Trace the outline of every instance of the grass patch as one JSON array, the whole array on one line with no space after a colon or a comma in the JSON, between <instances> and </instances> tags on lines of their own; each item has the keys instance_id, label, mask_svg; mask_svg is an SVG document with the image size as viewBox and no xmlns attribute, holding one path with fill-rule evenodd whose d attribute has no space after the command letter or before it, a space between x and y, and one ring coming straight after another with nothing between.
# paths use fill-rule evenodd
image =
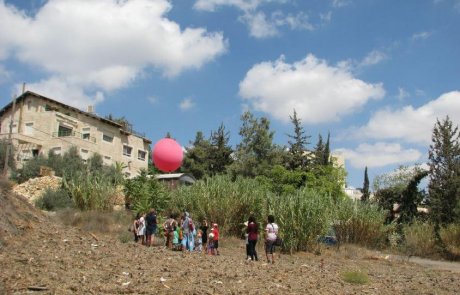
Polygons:
<instances>
[{"instance_id":1,"label":"grass patch","mask_svg":"<svg viewBox=\"0 0 460 295\"><path fill-rule=\"evenodd\" d=\"M367 273L359 271L347 271L342 273L342 277L345 282L353 284L366 284L370 281L369 280Z\"/></svg>"}]
</instances>

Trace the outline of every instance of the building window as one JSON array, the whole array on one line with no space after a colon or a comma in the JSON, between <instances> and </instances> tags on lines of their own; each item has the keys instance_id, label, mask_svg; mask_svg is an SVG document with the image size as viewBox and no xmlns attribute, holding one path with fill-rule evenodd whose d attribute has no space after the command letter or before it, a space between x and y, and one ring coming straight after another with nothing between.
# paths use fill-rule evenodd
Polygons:
<instances>
[{"instance_id":1,"label":"building window","mask_svg":"<svg viewBox=\"0 0 460 295\"><path fill-rule=\"evenodd\" d=\"M87 128L83 128L82 131L82 139L89 140L90 138L90 129L89 127Z\"/></svg>"},{"instance_id":2,"label":"building window","mask_svg":"<svg viewBox=\"0 0 460 295\"><path fill-rule=\"evenodd\" d=\"M146 157L146 152L142 150L138 150L138 160L145 161Z\"/></svg>"},{"instance_id":3,"label":"building window","mask_svg":"<svg viewBox=\"0 0 460 295\"><path fill-rule=\"evenodd\" d=\"M12 125L12 130L11 128L12 132L11 130L12 133L17 133L18 130L17 125L18 124L14 123Z\"/></svg>"},{"instance_id":4,"label":"building window","mask_svg":"<svg viewBox=\"0 0 460 295\"><path fill-rule=\"evenodd\" d=\"M107 142L112 143L114 138L112 138L114 137L106 134L103 134L103 141Z\"/></svg>"},{"instance_id":5,"label":"building window","mask_svg":"<svg viewBox=\"0 0 460 295\"><path fill-rule=\"evenodd\" d=\"M61 147L55 147L51 149L51 152L55 155L61 155L62 151Z\"/></svg>"},{"instance_id":6,"label":"building window","mask_svg":"<svg viewBox=\"0 0 460 295\"><path fill-rule=\"evenodd\" d=\"M28 100L27 103L27 107L29 112L31 109L31 100Z\"/></svg>"},{"instance_id":7,"label":"building window","mask_svg":"<svg viewBox=\"0 0 460 295\"><path fill-rule=\"evenodd\" d=\"M131 157L132 151L132 147L125 145L123 147L123 155L126 156Z\"/></svg>"},{"instance_id":8,"label":"building window","mask_svg":"<svg viewBox=\"0 0 460 295\"><path fill-rule=\"evenodd\" d=\"M25 135L33 135L33 127L34 123L30 122L32 123L25 123L25 127L24 132Z\"/></svg>"},{"instance_id":9,"label":"building window","mask_svg":"<svg viewBox=\"0 0 460 295\"><path fill-rule=\"evenodd\" d=\"M89 151L85 149L81 149L80 151L80 155L84 163L87 163L87 161L89 157Z\"/></svg>"},{"instance_id":10,"label":"building window","mask_svg":"<svg viewBox=\"0 0 460 295\"><path fill-rule=\"evenodd\" d=\"M64 137L71 136L72 134L72 128L67 127L65 126L59 125L58 133L58 137Z\"/></svg>"},{"instance_id":11,"label":"building window","mask_svg":"<svg viewBox=\"0 0 460 295\"><path fill-rule=\"evenodd\" d=\"M112 163L112 158L109 156L104 156L103 159L104 164L109 165L113 164Z\"/></svg>"}]
</instances>

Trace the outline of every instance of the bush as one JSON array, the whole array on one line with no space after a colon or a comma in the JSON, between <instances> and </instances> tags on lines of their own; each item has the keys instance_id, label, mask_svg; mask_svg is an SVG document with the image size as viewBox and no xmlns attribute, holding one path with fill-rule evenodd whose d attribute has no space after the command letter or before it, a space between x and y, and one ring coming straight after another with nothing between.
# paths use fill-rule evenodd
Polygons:
<instances>
[{"instance_id":1,"label":"bush","mask_svg":"<svg viewBox=\"0 0 460 295\"><path fill-rule=\"evenodd\" d=\"M405 241L402 250L405 254L425 257L434 255L436 252L434 230L434 226L430 223L416 221L409 225L405 226L403 230Z\"/></svg>"},{"instance_id":2,"label":"bush","mask_svg":"<svg viewBox=\"0 0 460 295\"><path fill-rule=\"evenodd\" d=\"M73 207L73 203L67 191L62 189L58 190L47 189L40 198L35 201L35 206L43 210L54 211L58 209L69 208Z\"/></svg>"},{"instance_id":3,"label":"bush","mask_svg":"<svg viewBox=\"0 0 460 295\"><path fill-rule=\"evenodd\" d=\"M99 173L77 172L70 178L63 178L63 183L65 187L69 192L77 208L81 210L97 210L108 211L112 210L113 198L116 194L116 188L109 178L104 177Z\"/></svg>"},{"instance_id":4,"label":"bush","mask_svg":"<svg viewBox=\"0 0 460 295\"><path fill-rule=\"evenodd\" d=\"M273 214L280 227L280 235L284 241L284 250L291 252L298 251L311 250L317 243L318 236L323 235L328 231L333 217L333 209L334 204L332 198L326 195L321 194L309 189L304 189L291 194L280 197L271 195L268 199L268 210L267 214Z\"/></svg>"},{"instance_id":5,"label":"bush","mask_svg":"<svg viewBox=\"0 0 460 295\"><path fill-rule=\"evenodd\" d=\"M447 250L455 257L460 257L460 225L458 224L451 224L447 226L442 228L441 227L440 233L441 239Z\"/></svg>"},{"instance_id":6,"label":"bush","mask_svg":"<svg viewBox=\"0 0 460 295\"><path fill-rule=\"evenodd\" d=\"M334 228L336 235L338 244L351 243L373 248L380 248L385 245L388 237L388 229L383 225L385 218L385 212L372 204L353 201L349 199L343 199L337 202L334 223Z\"/></svg>"},{"instance_id":7,"label":"bush","mask_svg":"<svg viewBox=\"0 0 460 295\"><path fill-rule=\"evenodd\" d=\"M159 212L165 210L169 201L169 195L165 187L158 180L153 177L149 177L145 171L141 171L143 172L138 176L125 182L125 190L124 190L127 201L137 213L147 213L150 208L155 208Z\"/></svg>"},{"instance_id":8,"label":"bush","mask_svg":"<svg viewBox=\"0 0 460 295\"><path fill-rule=\"evenodd\" d=\"M253 214L258 222L262 222L262 216L265 217L266 207L266 201L267 190L254 179L243 178L239 178L234 181L228 176L215 176L197 182L192 186L181 186L177 190L172 192L168 210L172 212L181 212L185 209L192 213L192 218L196 221L200 221L206 218L212 222L218 223L222 233L236 236L240 236L243 224L248 218L250 214Z\"/></svg>"},{"instance_id":9,"label":"bush","mask_svg":"<svg viewBox=\"0 0 460 295\"><path fill-rule=\"evenodd\" d=\"M347 271L343 273L342 274L343 280L346 282L354 284L367 284L369 280L368 277L367 273L366 273L359 271Z\"/></svg>"}]
</instances>

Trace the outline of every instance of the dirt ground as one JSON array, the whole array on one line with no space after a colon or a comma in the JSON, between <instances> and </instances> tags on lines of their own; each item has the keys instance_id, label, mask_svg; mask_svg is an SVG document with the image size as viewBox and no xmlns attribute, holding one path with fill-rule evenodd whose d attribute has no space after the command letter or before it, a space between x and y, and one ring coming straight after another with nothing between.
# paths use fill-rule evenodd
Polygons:
<instances>
[{"instance_id":1,"label":"dirt ground","mask_svg":"<svg viewBox=\"0 0 460 295\"><path fill-rule=\"evenodd\" d=\"M436 265L414 263L409 260L351 246L345 247L338 251L334 249L324 249L320 255L301 253L294 255L283 255L273 264L267 264L263 256L262 247L258 246L258 252L262 259L257 262L246 262L244 242L236 239L223 239L220 243L221 255L213 256L196 253L186 254L166 250L161 246L148 248L132 242L122 243L116 236L95 234L75 228L61 225L30 207L21 207L21 201L15 200L16 206L11 205L12 201L3 197L0 212L1 239L0 248L0 294L457 294L460 283L460 264L445 262ZM360 271L368 274L369 282L365 284L352 284L344 281L343 272ZM5 209L11 213L7 219ZM5 220L9 220L8 230Z\"/></svg>"}]
</instances>

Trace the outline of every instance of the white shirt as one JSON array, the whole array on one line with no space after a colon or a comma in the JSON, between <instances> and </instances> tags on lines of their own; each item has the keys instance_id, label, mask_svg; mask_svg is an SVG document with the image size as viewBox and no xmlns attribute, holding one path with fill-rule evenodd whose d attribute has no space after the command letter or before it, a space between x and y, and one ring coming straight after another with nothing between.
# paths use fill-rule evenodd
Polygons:
<instances>
[{"instance_id":1,"label":"white shirt","mask_svg":"<svg viewBox=\"0 0 460 295\"><path fill-rule=\"evenodd\" d=\"M278 232L279 227L278 226L276 223L268 223L265 230L267 233L267 240L271 240L272 241L276 240Z\"/></svg>"}]
</instances>

